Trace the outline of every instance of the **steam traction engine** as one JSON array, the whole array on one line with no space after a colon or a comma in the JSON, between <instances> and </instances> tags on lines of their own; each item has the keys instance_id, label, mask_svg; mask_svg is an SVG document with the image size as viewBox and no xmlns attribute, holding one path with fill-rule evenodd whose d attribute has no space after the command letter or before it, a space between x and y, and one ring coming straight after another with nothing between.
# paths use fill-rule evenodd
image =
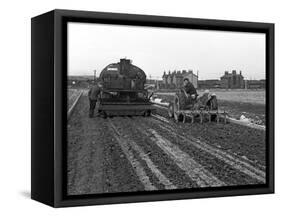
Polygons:
<instances>
[{"instance_id":1,"label":"steam traction engine","mask_svg":"<svg viewBox=\"0 0 281 217\"><path fill-rule=\"evenodd\" d=\"M146 76L143 70L133 65L131 60L127 59L120 59L120 63L114 63L110 64L104 68L101 72L100 77L103 87L101 92L100 99L99 113L105 117L118 115L119 116L127 116L140 115L149 116L154 108L151 103L148 95L148 91L144 87L146 80Z\"/></svg>"}]
</instances>

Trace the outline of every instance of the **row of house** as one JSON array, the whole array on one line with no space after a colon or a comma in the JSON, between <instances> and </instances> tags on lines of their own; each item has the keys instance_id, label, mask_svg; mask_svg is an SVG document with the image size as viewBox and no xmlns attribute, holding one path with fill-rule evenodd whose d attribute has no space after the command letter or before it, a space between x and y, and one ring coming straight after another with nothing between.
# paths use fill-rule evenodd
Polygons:
<instances>
[{"instance_id":1,"label":"row of house","mask_svg":"<svg viewBox=\"0 0 281 217\"><path fill-rule=\"evenodd\" d=\"M265 87L265 79L257 80L245 80L243 76L241 70L238 74L235 69L230 73L226 70L223 76L221 76L220 80L216 79L208 80L199 80L198 83L198 88L201 89L221 88L224 89L264 89Z\"/></svg>"},{"instance_id":2,"label":"row of house","mask_svg":"<svg viewBox=\"0 0 281 217\"><path fill-rule=\"evenodd\" d=\"M235 69L231 71L233 72L229 73L229 71L225 71L224 75L220 77L220 81L219 79L203 80L198 81L198 88L203 89L217 88L230 89L240 89L244 88L244 78L241 70L238 74Z\"/></svg>"},{"instance_id":3,"label":"row of house","mask_svg":"<svg viewBox=\"0 0 281 217\"><path fill-rule=\"evenodd\" d=\"M229 71L225 71L223 75L219 79L203 80L198 80L198 70L196 75L195 73L194 75L193 70L186 70L178 71L174 70L173 72L169 71L168 72L164 71L161 82L157 82L157 87L161 89L175 89L179 88L183 86L183 79L188 77L190 81L194 86L195 88L204 89L220 88L225 89L260 89L265 88L265 79L259 80L245 80L243 74L242 76L242 71L237 72L236 70Z\"/></svg>"},{"instance_id":4,"label":"row of house","mask_svg":"<svg viewBox=\"0 0 281 217\"><path fill-rule=\"evenodd\" d=\"M227 71L225 71L225 74L220 78L221 82L221 86L219 87L226 89L239 89L243 88L244 80L244 78L242 74L242 71L239 72L239 74L237 74L236 70L232 70L232 73L230 73Z\"/></svg>"},{"instance_id":5,"label":"row of house","mask_svg":"<svg viewBox=\"0 0 281 217\"><path fill-rule=\"evenodd\" d=\"M163 81L160 88L165 89L172 89L179 88L183 86L183 82L184 78L188 78L190 81L194 86L196 89L198 86L198 75L194 74L193 71L194 70L186 70L178 71L174 70L173 72L169 71L168 70L167 74L165 70L162 77Z\"/></svg>"}]
</instances>

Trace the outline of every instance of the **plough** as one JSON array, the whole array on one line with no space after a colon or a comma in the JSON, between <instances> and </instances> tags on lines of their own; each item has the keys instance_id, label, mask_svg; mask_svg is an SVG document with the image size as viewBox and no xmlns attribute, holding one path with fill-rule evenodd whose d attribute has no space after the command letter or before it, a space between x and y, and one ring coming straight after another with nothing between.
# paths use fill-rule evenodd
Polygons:
<instances>
[{"instance_id":1,"label":"plough","mask_svg":"<svg viewBox=\"0 0 281 217\"><path fill-rule=\"evenodd\" d=\"M206 119L211 122L215 120L218 124L222 118L224 123L228 122L227 121L227 112L219 110L216 96L215 94L211 94L207 91L200 97L193 99L187 99L187 94L184 93L184 90L178 90L173 99L169 104L168 109L168 113L169 117L174 118L177 123L181 121L185 123L189 118L190 123L194 123L196 118L199 118L201 124Z\"/></svg>"},{"instance_id":2,"label":"plough","mask_svg":"<svg viewBox=\"0 0 281 217\"><path fill-rule=\"evenodd\" d=\"M174 117L174 119L178 122L182 120L184 124L185 123L189 121L187 120L190 119L190 123L194 123L195 119L195 118L199 117L200 119L200 123L203 123L204 119L206 119L207 118L210 123L215 118L218 124L220 120L220 118L223 118L223 122L226 123L227 123L227 113L224 111L218 111L220 110L214 111L196 110L178 110L173 113L173 115L172 116L170 112L169 115L169 117Z\"/></svg>"}]
</instances>

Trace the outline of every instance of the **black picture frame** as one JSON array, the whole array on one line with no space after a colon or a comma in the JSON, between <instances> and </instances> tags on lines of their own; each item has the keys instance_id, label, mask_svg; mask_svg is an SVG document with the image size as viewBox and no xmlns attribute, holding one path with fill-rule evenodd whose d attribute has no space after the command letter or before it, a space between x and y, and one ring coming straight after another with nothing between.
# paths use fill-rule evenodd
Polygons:
<instances>
[{"instance_id":1,"label":"black picture frame","mask_svg":"<svg viewBox=\"0 0 281 217\"><path fill-rule=\"evenodd\" d=\"M274 193L274 23L263 23L217 20L174 17L139 15L82 11L62 10L54 10L33 18L31 22L31 52L32 106L32 119L31 170L32 174L31 181L31 198L54 207L61 207L104 204L167 200L214 197L260 194ZM70 22L79 22L128 25L179 28L248 32L266 33L266 143L267 147L266 154L267 170L266 184L260 185L195 189L148 192L69 196L66 195L66 130L65 126L67 119L66 101L67 51L67 25Z\"/></svg>"}]
</instances>

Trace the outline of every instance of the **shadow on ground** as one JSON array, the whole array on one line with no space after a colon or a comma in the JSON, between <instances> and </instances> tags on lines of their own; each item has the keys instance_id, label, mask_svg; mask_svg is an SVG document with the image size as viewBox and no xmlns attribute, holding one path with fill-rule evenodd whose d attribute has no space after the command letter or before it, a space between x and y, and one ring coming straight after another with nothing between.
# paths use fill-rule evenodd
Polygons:
<instances>
[{"instance_id":1,"label":"shadow on ground","mask_svg":"<svg viewBox=\"0 0 281 217\"><path fill-rule=\"evenodd\" d=\"M28 191L22 191L18 193L20 194L20 195L26 198L29 198L30 199L31 197L31 193Z\"/></svg>"}]
</instances>

